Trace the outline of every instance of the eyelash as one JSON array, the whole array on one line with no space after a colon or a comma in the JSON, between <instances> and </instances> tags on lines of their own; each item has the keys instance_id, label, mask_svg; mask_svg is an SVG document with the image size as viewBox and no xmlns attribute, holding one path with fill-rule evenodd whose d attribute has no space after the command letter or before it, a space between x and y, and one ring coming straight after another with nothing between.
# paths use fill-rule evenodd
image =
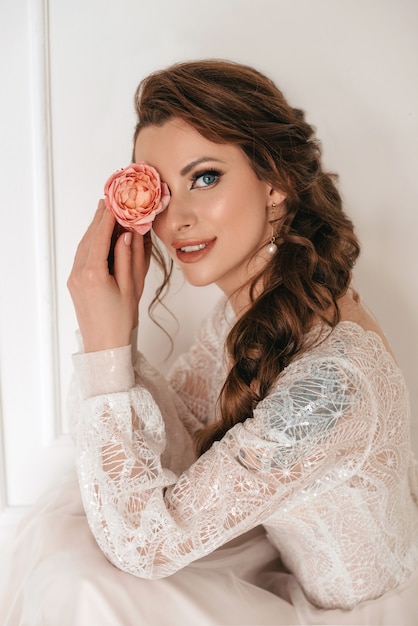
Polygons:
<instances>
[{"instance_id":1,"label":"eyelash","mask_svg":"<svg viewBox=\"0 0 418 626\"><path fill-rule=\"evenodd\" d=\"M211 168L196 172L192 177L191 189L195 189L197 188L202 189L211 187L217 183L222 175L220 171L216 169L209 169ZM216 177L216 180L209 184L196 187L195 184L198 180L205 176L211 176Z\"/></svg>"}]
</instances>

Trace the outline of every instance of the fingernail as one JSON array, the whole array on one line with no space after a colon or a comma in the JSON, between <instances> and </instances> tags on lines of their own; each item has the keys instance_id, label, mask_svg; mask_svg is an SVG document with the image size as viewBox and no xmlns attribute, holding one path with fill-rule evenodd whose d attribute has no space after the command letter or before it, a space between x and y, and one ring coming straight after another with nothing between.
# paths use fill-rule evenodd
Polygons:
<instances>
[{"instance_id":1,"label":"fingernail","mask_svg":"<svg viewBox=\"0 0 418 626\"><path fill-rule=\"evenodd\" d=\"M124 241L125 245L130 246L132 241L132 232L125 232L124 235Z\"/></svg>"}]
</instances>

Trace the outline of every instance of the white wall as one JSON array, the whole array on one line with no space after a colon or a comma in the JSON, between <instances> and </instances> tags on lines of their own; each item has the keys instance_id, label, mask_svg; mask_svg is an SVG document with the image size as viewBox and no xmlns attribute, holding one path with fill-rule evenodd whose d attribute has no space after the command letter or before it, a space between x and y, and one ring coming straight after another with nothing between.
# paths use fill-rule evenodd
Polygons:
<instances>
[{"instance_id":1,"label":"white wall","mask_svg":"<svg viewBox=\"0 0 418 626\"><path fill-rule=\"evenodd\" d=\"M76 323L65 285L76 245L91 217L107 177L113 170L129 163L134 122L133 95L139 80L149 72L178 60L221 56L253 65L272 76L294 105L304 108L323 143L326 166L340 173L341 189L364 246L355 279L367 303L384 327L405 373L412 397L415 436L418 441L418 283L416 267L418 132L418 38L418 4L413 0L213 0L209 3L192 0L155 0L151 3L138 0L13 0L0 0L0 47L2 96L0 100L0 168L2 225L0 335L2 458L0 465L0 518L4 527L41 492L49 478L73 454L66 438L65 399L71 371L70 354L76 349L73 333ZM217 295L216 289L198 290L186 286L170 303L181 324L175 355L189 344L190 335ZM162 363L168 347L162 333L148 321L143 308L141 346L154 363Z\"/></svg>"}]
</instances>

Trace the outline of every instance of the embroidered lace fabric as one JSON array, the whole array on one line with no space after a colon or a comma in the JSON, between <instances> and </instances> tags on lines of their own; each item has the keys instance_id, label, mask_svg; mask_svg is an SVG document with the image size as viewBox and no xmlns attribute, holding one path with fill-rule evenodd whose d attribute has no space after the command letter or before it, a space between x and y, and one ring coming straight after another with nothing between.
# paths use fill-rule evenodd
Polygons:
<instances>
[{"instance_id":1,"label":"embroidered lace fabric","mask_svg":"<svg viewBox=\"0 0 418 626\"><path fill-rule=\"evenodd\" d=\"M377 335L349 322L342 322L316 346L286 369L269 395L257 407L252 417L234 427L196 461L191 434L216 417L216 401L226 373L223 343L230 324L223 301L203 327L190 352L178 359L167 380L138 354L132 367L130 350L124 348L100 353L75 355L73 430L77 446L77 467L84 506L91 529L102 551L116 567L142 578L166 577L261 523L288 569L295 575L312 603L323 608L350 608L363 600L377 597L407 580L418 564L418 504L417 467L410 451L408 398L402 374ZM128 390L121 380L130 381Z\"/></svg>"}]
</instances>

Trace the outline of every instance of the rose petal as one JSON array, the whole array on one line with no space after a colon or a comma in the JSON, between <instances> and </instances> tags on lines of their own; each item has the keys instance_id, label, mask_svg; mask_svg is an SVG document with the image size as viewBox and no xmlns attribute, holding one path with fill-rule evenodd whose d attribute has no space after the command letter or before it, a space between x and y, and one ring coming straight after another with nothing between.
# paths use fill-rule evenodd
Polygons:
<instances>
[{"instance_id":1,"label":"rose petal","mask_svg":"<svg viewBox=\"0 0 418 626\"><path fill-rule=\"evenodd\" d=\"M130 230L135 230L143 234L149 231L155 216L169 206L170 194L168 186L160 180L157 170L145 162L131 164L125 168L117 171L109 177L105 184L104 190L106 206L113 214L121 225Z\"/></svg>"}]
</instances>

